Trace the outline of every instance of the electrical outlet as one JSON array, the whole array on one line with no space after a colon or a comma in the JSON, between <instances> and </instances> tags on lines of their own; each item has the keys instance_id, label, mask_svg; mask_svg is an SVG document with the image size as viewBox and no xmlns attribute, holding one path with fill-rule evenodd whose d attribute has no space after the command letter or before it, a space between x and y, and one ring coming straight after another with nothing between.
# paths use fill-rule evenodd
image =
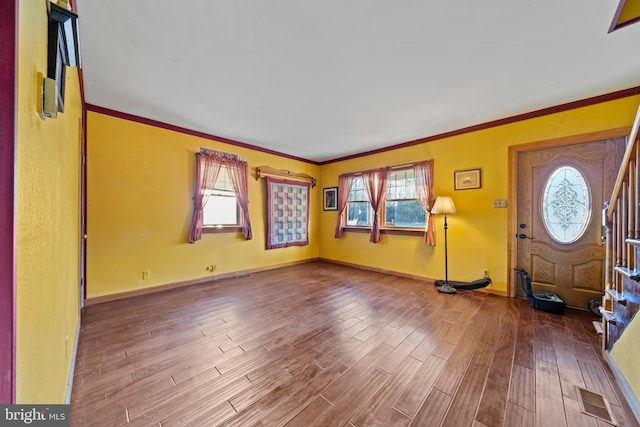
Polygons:
<instances>
[{"instance_id":1,"label":"electrical outlet","mask_svg":"<svg viewBox=\"0 0 640 427\"><path fill-rule=\"evenodd\" d=\"M143 271L142 274L142 279L144 280L148 280L150 277L150 271Z\"/></svg>"},{"instance_id":2,"label":"electrical outlet","mask_svg":"<svg viewBox=\"0 0 640 427\"><path fill-rule=\"evenodd\" d=\"M506 208L507 206L507 199L494 199L493 202L493 208Z\"/></svg>"}]
</instances>

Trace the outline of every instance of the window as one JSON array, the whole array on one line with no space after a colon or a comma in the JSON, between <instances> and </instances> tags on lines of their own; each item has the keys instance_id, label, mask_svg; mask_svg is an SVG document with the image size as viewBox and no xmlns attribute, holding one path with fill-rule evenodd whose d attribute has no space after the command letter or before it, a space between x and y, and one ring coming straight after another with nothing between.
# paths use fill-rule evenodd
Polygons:
<instances>
[{"instance_id":1,"label":"window","mask_svg":"<svg viewBox=\"0 0 640 427\"><path fill-rule=\"evenodd\" d=\"M433 204L433 160L424 160L406 166L393 168L389 166L382 168L354 173L347 173L339 175L338 190L338 215L334 237L341 238L346 230L357 231L370 230L370 242L377 243L380 239L381 229L390 234L413 234L423 230L423 239L426 244L435 246L434 216L426 214Z\"/></svg>"},{"instance_id":2,"label":"window","mask_svg":"<svg viewBox=\"0 0 640 427\"><path fill-rule=\"evenodd\" d=\"M387 190L384 214L385 221L384 226L390 227L412 228L417 227L424 229L426 222L426 213L416 195L416 187L413 169L403 169L392 172L389 178Z\"/></svg>"},{"instance_id":3,"label":"window","mask_svg":"<svg viewBox=\"0 0 640 427\"><path fill-rule=\"evenodd\" d=\"M591 217L591 203L588 185L582 173L573 166L563 166L556 169L549 178L544 188L542 208L544 226L552 238L559 243L564 244L573 243L583 236L588 227Z\"/></svg>"},{"instance_id":4,"label":"window","mask_svg":"<svg viewBox=\"0 0 640 427\"><path fill-rule=\"evenodd\" d=\"M387 185L386 200L381 215L384 220L383 228L417 228L424 229L426 224L426 213L416 195L414 172L412 168L403 168L391 172ZM373 220L373 212L363 178L355 175L352 182L347 209L347 227L371 227Z\"/></svg>"},{"instance_id":5,"label":"window","mask_svg":"<svg viewBox=\"0 0 640 427\"><path fill-rule=\"evenodd\" d=\"M252 239L252 233L248 209L248 165L246 161L233 154L221 152L201 147L201 151L195 154L196 160L195 188L193 200L194 207L189 236L189 242L194 243L201 240L204 229L208 232L225 231L241 231L242 236L248 240Z\"/></svg>"},{"instance_id":6,"label":"window","mask_svg":"<svg viewBox=\"0 0 640 427\"><path fill-rule=\"evenodd\" d=\"M347 226L371 226L373 221L373 210L370 205L368 195L364 185L364 182L362 176L358 176L353 179L349 196L347 215Z\"/></svg>"},{"instance_id":7,"label":"window","mask_svg":"<svg viewBox=\"0 0 640 427\"><path fill-rule=\"evenodd\" d=\"M207 195L203 210L202 225L208 228L221 228L231 226L236 227L240 226L240 219L238 202L226 166L222 166L219 173L215 184L213 190L206 190L205 194Z\"/></svg>"}]
</instances>

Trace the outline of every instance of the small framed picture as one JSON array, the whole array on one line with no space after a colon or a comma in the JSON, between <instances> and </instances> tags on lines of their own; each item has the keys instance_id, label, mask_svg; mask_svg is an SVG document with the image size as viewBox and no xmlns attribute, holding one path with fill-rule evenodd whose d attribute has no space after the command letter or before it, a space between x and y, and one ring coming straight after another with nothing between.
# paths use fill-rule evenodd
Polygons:
<instances>
[{"instance_id":1,"label":"small framed picture","mask_svg":"<svg viewBox=\"0 0 640 427\"><path fill-rule=\"evenodd\" d=\"M323 188L323 210L328 211L334 210L338 210L337 201L338 187Z\"/></svg>"},{"instance_id":2,"label":"small framed picture","mask_svg":"<svg viewBox=\"0 0 640 427\"><path fill-rule=\"evenodd\" d=\"M454 180L455 190L476 189L481 187L481 168L476 169L460 170L454 172Z\"/></svg>"}]
</instances>

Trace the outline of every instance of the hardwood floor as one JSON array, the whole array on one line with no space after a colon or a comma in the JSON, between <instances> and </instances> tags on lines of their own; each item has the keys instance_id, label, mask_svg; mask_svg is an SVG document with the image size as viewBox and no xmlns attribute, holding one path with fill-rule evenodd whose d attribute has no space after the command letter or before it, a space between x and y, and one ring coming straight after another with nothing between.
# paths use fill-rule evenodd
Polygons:
<instances>
[{"instance_id":1,"label":"hardwood floor","mask_svg":"<svg viewBox=\"0 0 640 427\"><path fill-rule=\"evenodd\" d=\"M473 426L606 426L611 424L581 412L576 386L604 395L619 426L638 426L625 403L611 385L609 368L601 359L599 338L591 325L591 313L568 309L562 317L534 310L525 301L495 296L486 292L466 291L453 295L440 294L429 283L321 262L316 262L86 307L83 315L71 404L71 426L215 426Z\"/></svg>"}]
</instances>

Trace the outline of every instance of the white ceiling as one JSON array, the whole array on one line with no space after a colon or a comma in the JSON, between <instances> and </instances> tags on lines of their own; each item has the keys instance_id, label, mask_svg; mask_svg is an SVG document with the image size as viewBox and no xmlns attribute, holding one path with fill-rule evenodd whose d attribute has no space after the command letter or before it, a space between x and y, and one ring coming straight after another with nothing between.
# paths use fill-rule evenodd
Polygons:
<instances>
[{"instance_id":1,"label":"white ceiling","mask_svg":"<svg viewBox=\"0 0 640 427\"><path fill-rule=\"evenodd\" d=\"M281 0L271 1L249 0L77 0L86 103L269 149L292 156L320 162L448 132L462 128L640 85L640 23L607 34L619 0L540 0L536 1L490 0L481 1L377 0Z\"/></svg>"}]
</instances>

